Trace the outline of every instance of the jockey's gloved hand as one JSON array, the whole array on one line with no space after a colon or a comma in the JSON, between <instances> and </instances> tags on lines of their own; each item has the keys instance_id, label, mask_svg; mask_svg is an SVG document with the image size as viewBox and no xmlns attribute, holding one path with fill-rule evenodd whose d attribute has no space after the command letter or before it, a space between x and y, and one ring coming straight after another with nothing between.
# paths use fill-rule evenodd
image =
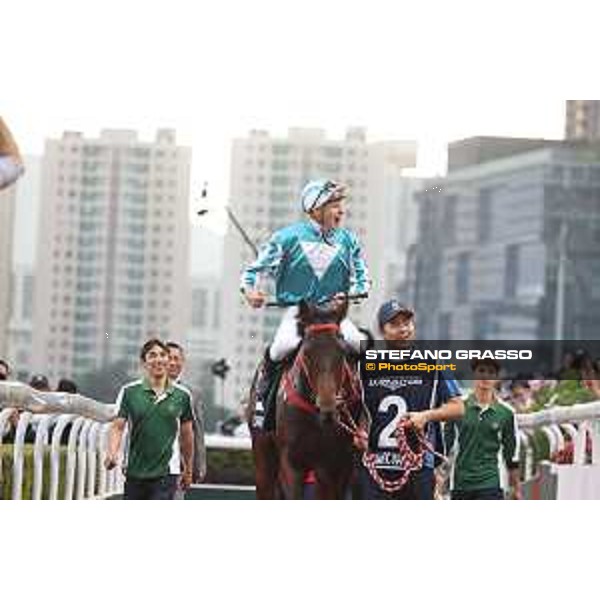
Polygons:
<instances>
[{"instance_id":1,"label":"jockey's gloved hand","mask_svg":"<svg viewBox=\"0 0 600 600\"><path fill-rule=\"evenodd\" d=\"M247 290L243 290L244 295L249 305L254 308L259 308L263 306L266 300L267 295L264 291L258 290L249 289Z\"/></svg>"}]
</instances>

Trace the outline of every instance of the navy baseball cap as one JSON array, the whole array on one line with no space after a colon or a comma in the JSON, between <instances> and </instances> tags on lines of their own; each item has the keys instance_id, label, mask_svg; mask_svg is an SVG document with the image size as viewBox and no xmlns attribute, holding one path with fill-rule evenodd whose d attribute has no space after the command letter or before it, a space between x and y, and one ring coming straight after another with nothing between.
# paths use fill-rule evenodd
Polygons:
<instances>
[{"instance_id":1,"label":"navy baseball cap","mask_svg":"<svg viewBox=\"0 0 600 600\"><path fill-rule=\"evenodd\" d=\"M379 327L383 330L384 325L393 319L399 314L404 313L414 317L414 310L394 299L391 299L380 306L378 313L378 319Z\"/></svg>"}]
</instances>

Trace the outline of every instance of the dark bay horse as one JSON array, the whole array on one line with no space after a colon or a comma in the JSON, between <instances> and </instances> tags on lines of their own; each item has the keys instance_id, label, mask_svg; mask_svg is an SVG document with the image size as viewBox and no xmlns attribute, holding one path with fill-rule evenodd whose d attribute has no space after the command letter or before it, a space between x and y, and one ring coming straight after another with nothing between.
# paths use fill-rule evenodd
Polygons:
<instances>
[{"instance_id":1,"label":"dark bay horse","mask_svg":"<svg viewBox=\"0 0 600 600\"><path fill-rule=\"evenodd\" d=\"M336 301L327 305L314 306L302 302L299 306L298 324L303 341L293 362L285 371L277 398L276 432L253 432L253 449L255 458L257 498L290 498L299 499L303 497L304 479L308 472L314 472L316 487L316 497L324 499L343 498L347 491L354 465L352 437L340 424L349 412L357 414L360 392L355 366L356 361L340 334L340 324L347 312L347 301Z\"/></svg>"}]
</instances>

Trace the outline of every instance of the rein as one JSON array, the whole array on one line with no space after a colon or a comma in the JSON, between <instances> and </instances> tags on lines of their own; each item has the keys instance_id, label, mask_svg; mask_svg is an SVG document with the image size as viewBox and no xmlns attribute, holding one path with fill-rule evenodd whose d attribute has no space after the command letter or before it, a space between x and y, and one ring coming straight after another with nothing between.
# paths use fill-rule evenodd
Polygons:
<instances>
[{"instance_id":1,"label":"rein","mask_svg":"<svg viewBox=\"0 0 600 600\"><path fill-rule=\"evenodd\" d=\"M339 324L335 323L323 323L321 324L313 324L306 326L305 330L307 334L328 333L335 333L339 332L340 328Z\"/></svg>"},{"instance_id":2,"label":"rein","mask_svg":"<svg viewBox=\"0 0 600 600\"><path fill-rule=\"evenodd\" d=\"M319 409L315 403L311 402L302 395L296 388L293 381L293 374L298 370L305 378L310 395L316 399L315 387L305 359L304 353L300 352L292 368L285 374L283 384L287 401L294 406L312 414L319 414ZM343 365L343 372L341 382L336 394L338 417L340 413L340 407L347 408L343 392L348 385L350 391L350 397L355 398L360 397L360 390L356 382L353 371L344 358ZM332 331L340 328L335 324L321 324L309 326L317 328L317 332ZM310 333L315 330L311 328Z\"/></svg>"}]
</instances>

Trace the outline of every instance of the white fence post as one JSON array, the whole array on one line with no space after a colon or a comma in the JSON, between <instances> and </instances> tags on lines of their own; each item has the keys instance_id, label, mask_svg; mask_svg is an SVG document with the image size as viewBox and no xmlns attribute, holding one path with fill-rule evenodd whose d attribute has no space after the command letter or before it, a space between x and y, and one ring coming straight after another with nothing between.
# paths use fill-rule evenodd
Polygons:
<instances>
[{"instance_id":1,"label":"white fence post","mask_svg":"<svg viewBox=\"0 0 600 600\"><path fill-rule=\"evenodd\" d=\"M84 499L85 495L85 487L87 468L87 442L89 431L93 422L86 418L78 438L77 461L77 474L76 499L79 500Z\"/></svg>"},{"instance_id":2,"label":"white fence post","mask_svg":"<svg viewBox=\"0 0 600 600\"><path fill-rule=\"evenodd\" d=\"M589 429L589 421L585 421L580 424L575 440L574 447L574 457L573 464L580 465L584 465L586 461L586 447L587 433Z\"/></svg>"},{"instance_id":3,"label":"white fence post","mask_svg":"<svg viewBox=\"0 0 600 600\"><path fill-rule=\"evenodd\" d=\"M85 418L81 417L77 417L73 423L70 431L67 449L66 481L65 486L65 500L73 500L74 483L77 454L76 456L77 444L77 440L79 436L79 432L85 422Z\"/></svg>"},{"instance_id":4,"label":"white fence post","mask_svg":"<svg viewBox=\"0 0 600 600\"><path fill-rule=\"evenodd\" d=\"M97 480L98 435L101 424L97 422L91 422L87 442L87 498L93 498L96 496Z\"/></svg>"},{"instance_id":5,"label":"white fence post","mask_svg":"<svg viewBox=\"0 0 600 600\"><path fill-rule=\"evenodd\" d=\"M46 415L37 420L37 426L34 447L34 464L32 500L40 500L42 497L45 450L48 442L48 428L54 420L54 416Z\"/></svg>"},{"instance_id":6,"label":"white fence post","mask_svg":"<svg viewBox=\"0 0 600 600\"><path fill-rule=\"evenodd\" d=\"M58 496L60 474L61 452L61 439L66 426L77 418L73 415L60 415L54 428L51 444L50 467L50 482L49 499L56 500Z\"/></svg>"},{"instance_id":7,"label":"white fence post","mask_svg":"<svg viewBox=\"0 0 600 600\"><path fill-rule=\"evenodd\" d=\"M13 451L13 479L12 500L20 500L22 497L23 471L25 437L32 415L30 412L23 412L19 417L15 435Z\"/></svg>"},{"instance_id":8,"label":"white fence post","mask_svg":"<svg viewBox=\"0 0 600 600\"><path fill-rule=\"evenodd\" d=\"M3 437L9 421L15 409L9 408L5 408L0 411L0 500L4 498L7 492L6 487L6 483L3 478L3 454L2 450L3 446Z\"/></svg>"},{"instance_id":9,"label":"white fence post","mask_svg":"<svg viewBox=\"0 0 600 600\"><path fill-rule=\"evenodd\" d=\"M563 433L561 429L557 424L550 425L550 427L553 432L555 437L556 443L556 450L559 452L563 450L565 446L565 441Z\"/></svg>"},{"instance_id":10,"label":"white fence post","mask_svg":"<svg viewBox=\"0 0 600 600\"><path fill-rule=\"evenodd\" d=\"M574 443L575 438L577 434L577 427L571 423L566 422L568 423L561 423L560 426L569 436L571 438L571 442Z\"/></svg>"},{"instance_id":11,"label":"white fence post","mask_svg":"<svg viewBox=\"0 0 600 600\"><path fill-rule=\"evenodd\" d=\"M100 498L104 498L108 495L109 483L109 476L104 464L104 460L106 455L108 435L110 430L110 424L101 424L98 436L99 474L99 482L98 495Z\"/></svg>"},{"instance_id":12,"label":"white fence post","mask_svg":"<svg viewBox=\"0 0 600 600\"><path fill-rule=\"evenodd\" d=\"M595 420L591 422L591 431L590 431L592 446L592 464L596 465L600 464L600 420Z\"/></svg>"},{"instance_id":13,"label":"white fence post","mask_svg":"<svg viewBox=\"0 0 600 600\"><path fill-rule=\"evenodd\" d=\"M525 480L531 479L533 476L534 454L531 440L532 434L528 431L521 429L520 428L519 433L521 442L524 449L524 455L525 463L523 469L524 476Z\"/></svg>"}]
</instances>

